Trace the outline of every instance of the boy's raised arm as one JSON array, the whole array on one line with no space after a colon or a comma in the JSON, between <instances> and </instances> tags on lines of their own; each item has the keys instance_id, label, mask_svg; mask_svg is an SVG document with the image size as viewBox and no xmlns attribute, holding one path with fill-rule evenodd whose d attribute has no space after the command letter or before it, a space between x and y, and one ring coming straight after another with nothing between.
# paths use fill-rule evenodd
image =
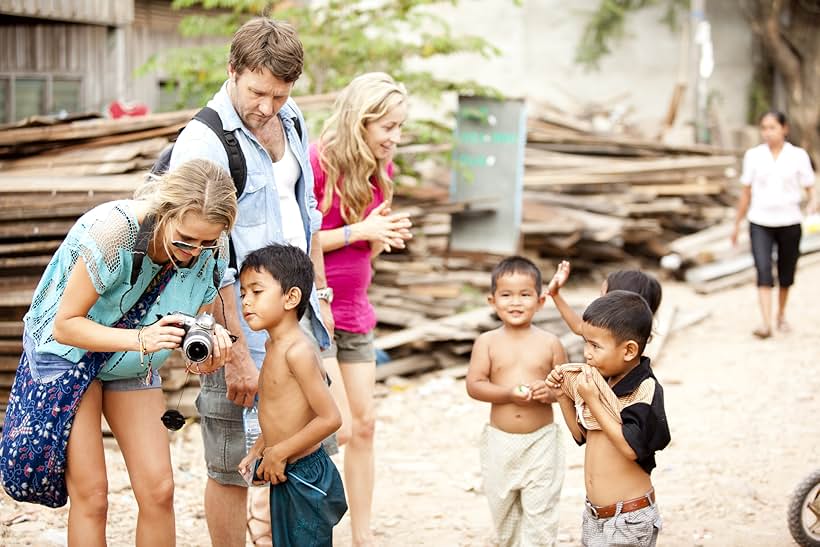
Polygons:
<instances>
[{"instance_id":1,"label":"boy's raised arm","mask_svg":"<svg viewBox=\"0 0 820 547\"><path fill-rule=\"evenodd\" d=\"M560 294L560 290L564 285L568 279L570 272L570 263L567 261L562 261L559 265L553 277L548 286L547 292L551 297L562 318L572 332L580 336L581 334L582 319L567 303Z\"/></svg>"},{"instance_id":2,"label":"boy's raised arm","mask_svg":"<svg viewBox=\"0 0 820 547\"><path fill-rule=\"evenodd\" d=\"M489 333L484 333L477 338L473 347L466 382L466 386L469 396L477 400L496 404L523 403L530 399L530 393L517 396L514 389L493 384L490 380L491 364L489 352Z\"/></svg>"},{"instance_id":3,"label":"boy's raised arm","mask_svg":"<svg viewBox=\"0 0 820 547\"><path fill-rule=\"evenodd\" d=\"M567 325L574 334L581 336L582 334L582 329L581 329L583 321L580 315L572 309L569 305L563 298L557 290L555 293L550 293L554 303L566 325Z\"/></svg>"}]
</instances>

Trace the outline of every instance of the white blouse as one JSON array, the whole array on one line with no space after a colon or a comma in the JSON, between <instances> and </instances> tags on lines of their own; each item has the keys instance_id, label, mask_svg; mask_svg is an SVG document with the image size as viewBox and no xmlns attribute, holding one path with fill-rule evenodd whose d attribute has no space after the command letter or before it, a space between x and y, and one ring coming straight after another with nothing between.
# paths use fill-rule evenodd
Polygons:
<instances>
[{"instance_id":1,"label":"white blouse","mask_svg":"<svg viewBox=\"0 0 820 547\"><path fill-rule=\"evenodd\" d=\"M774 158L767 144L762 144L748 150L745 154L743 162L743 170L740 181L745 186L751 186L751 202L747 217L750 222L763 226L774 227L795 225L802 222L803 216L800 206L803 188L812 187L816 179L806 150L785 142L777 158Z\"/></svg>"}]
</instances>

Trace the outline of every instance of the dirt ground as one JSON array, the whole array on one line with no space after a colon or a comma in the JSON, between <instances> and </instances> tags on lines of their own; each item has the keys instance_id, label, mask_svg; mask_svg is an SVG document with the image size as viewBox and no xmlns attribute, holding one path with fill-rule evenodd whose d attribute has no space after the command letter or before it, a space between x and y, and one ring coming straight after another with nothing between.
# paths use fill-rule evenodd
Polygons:
<instances>
[{"instance_id":1,"label":"dirt ground","mask_svg":"<svg viewBox=\"0 0 820 547\"><path fill-rule=\"evenodd\" d=\"M698 296L683 284L664 283L664 306L677 305L682 310L704 309L712 312L706 320L670 337L655 371L665 389L667 411L673 443L657 456L658 466L652 475L665 525L659 543L663 546L793 546L787 530L785 510L791 489L820 463L820 364L820 283L820 265L801 269L790 305L793 332L760 342L750 335L758 320L754 287L747 286L708 296ZM491 545L492 529L481 487L477 443L489 406L467 398L463 381L451 369L381 386L377 432L377 479L374 504L374 528L381 546L428 545L434 546ZM171 438L176 481L177 544L184 546L209 545L202 505L204 469L199 427L194 423ZM0 493L0 545L64 545L67 509L52 510L16 503ZM107 456L110 473L109 545L133 545L136 508L120 456L112 440ZM576 447L567 433L567 468L560 509L560 545L579 545L583 498L582 449ZM337 529L337 544L349 545L349 524L346 517ZM573 297L594 298L594 288L573 291Z\"/></svg>"}]
</instances>

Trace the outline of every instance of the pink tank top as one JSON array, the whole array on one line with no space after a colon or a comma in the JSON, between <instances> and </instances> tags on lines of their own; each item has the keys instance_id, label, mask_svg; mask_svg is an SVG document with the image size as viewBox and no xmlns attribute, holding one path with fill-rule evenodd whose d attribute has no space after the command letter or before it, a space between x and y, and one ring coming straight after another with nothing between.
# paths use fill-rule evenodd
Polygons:
<instances>
[{"instance_id":1,"label":"pink tank top","mask_svg":"<svg viewBox=\"0 0 820 547\"><path fill-rule=\"evenodd\" d=\"M372 276L370 243L366 241L358 241L324 254L325 269L328 285L333 288L334 298L331 306L336 328L355 333L366 333L372 330L377 322L375 311L369 301L367 292ZM310 148L310 160L314 176L314 188L315 196L320 208L325 194L326 174L320 166L318 149L314 143ZM338 229L346 224L341 215L340 198L337 193L333 198L330 209L323 215L322 230ZM373 201L366 207L364 217L385 200L377 185L371 184L373 191ZM387 174L392 177L393 163L387 165Z\"/></svg>"}]
</instances>

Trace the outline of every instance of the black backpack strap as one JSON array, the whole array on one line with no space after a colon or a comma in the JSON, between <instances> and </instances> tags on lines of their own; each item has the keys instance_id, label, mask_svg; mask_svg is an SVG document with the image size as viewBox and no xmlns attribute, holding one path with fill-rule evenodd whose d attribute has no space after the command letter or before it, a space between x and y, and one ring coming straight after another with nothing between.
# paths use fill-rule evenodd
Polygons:
<instances>
[{"instance_id":1,"label":"black backpack strap","mask_svg":"<svg viewBox=\"0 0 820 547\"><path fill-rule=\"evenodd\" d=\"M203 123L211 129L221 141L228 157L229 167L230 173L236 187L237 198L241 196L246 183L247 173L247 168L243 152L234 132L224 130L221 119L218 113L209 107L203 107L193 118Z\"/></svg>"},{"instance_id":2,"label":"black backpack strap","mask_svg":"<svg viewBox=\"0 0 820 547\"><path fill-rule=\"evenodd\" d=\"M234 132L224 130L221 119L218 113L209 107L204 107L193 117L208 126L215 133L222 143L228 157L230 173L236 187L237 199L243 194L247 176L247 167L243 152ZM238 270L235 249L231 238L229 236L229 267Z\"/></svg>"}]
</instances>

